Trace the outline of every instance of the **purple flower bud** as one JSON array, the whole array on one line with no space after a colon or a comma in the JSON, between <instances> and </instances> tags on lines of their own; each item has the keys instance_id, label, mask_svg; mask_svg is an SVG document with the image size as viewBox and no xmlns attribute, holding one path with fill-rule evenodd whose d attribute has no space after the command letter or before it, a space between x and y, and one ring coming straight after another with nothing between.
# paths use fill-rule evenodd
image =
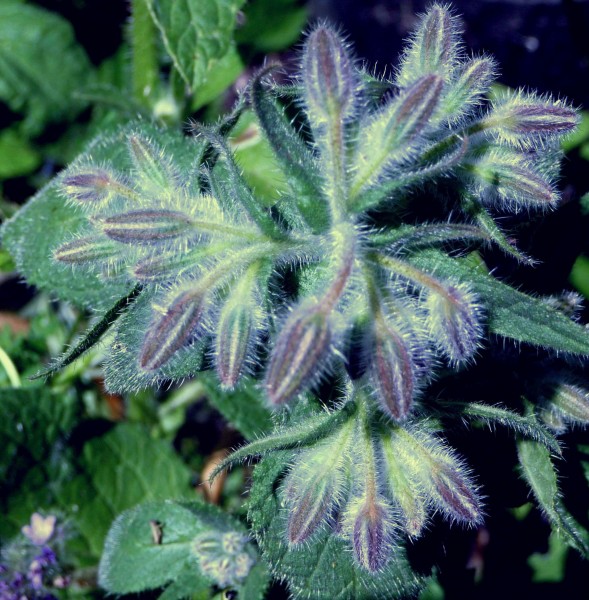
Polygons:
<instances>
[{"instance_id":1,"label":"purple flower bud","mask_svg":"<svg viewBox=\"0 0 589 600\"><path fill-rule=\"evenodd\" d=\"M58 247L53 254L54 259L60 262L71 264L86 264L96 262L101 262L112 258L117 255L118 249L114 243L99 236L89 236L75 239Z\"/></svg>"},{"instance_id":2,"label":"purple flower bud","mask_svg":"<svg viewBox=\"0 0 589 600\"><path fill-rule=\"evenodd\" d=\"M352 508L347 518L353 518L351 534L354 556L359 565L370 572L377 572L384 568L390 557L392 548L393 536L393 522L391 518L391 509L382 498L367 498L361 500L357 506Z\"/></svg>"},{"instance_id":3,"label":"purple flower bud","mask_svg":"<svg viewBox=\"0 0 589 600\"><path fill-rule=\"evenodd\" d=\"M306 42L303 60L303 69L307 102L309 111L317 118L331 122L344 120L350 114L354 97L354 78L352 65L346 49L339 37L334 31L321 25L309 35Z\"/></svg>"},{"instance_id":4,"label":"purple flower bud","mask_svg":"<svg viewBox=\"0 0 589 600\"><path fill-rule=\"evenodd\" d=\"M586 390L576 385L561 381L551 387L551 391L549 403L551 405L567 419L582 424L589 424L589 392Z\"/></svg>"},{"instance_id":5,"label":"purple flower bud","mask_svg":"<svg viewBox=\"0 0 589 600\"><path fill-rule=\"evenodd\" d=\"M275 343L266 375L265 384L268 396L271 403L276 405L286 403L299 393L310 386L313 380L321 370L329 354L332 340L332 332L329 316L318 306L311 306L303 305L296 308L291 314L282 328Z\"/></svg>"},{"instance_id":6,"label":"purple flower bud","mask_svg":"<svg viewBox=\"0 0 589 600\"><path fill-rule=\"evenodd\" d=\"M170 360L175 353L190 342L200 324L206 305L206 296L200 289L189 289L176 295L170 304L162 312L156 311L145 337L141 351L140 360L140 366L147 371L153 371L161 367Z\"/></svg>"},{"instance_id":7,"label":"purple flower bud","mask_svg":"<svg viewBox=\"0 0 589 600\"><path fill-rule=\"evenodd\" d=\"M170 240L181 236L191 229L192 220L183 212L161 209L143 209L115 215L102 219L98 223L105 235L116 241L131 244L150 244Z\"/></svg>"},{"instance_id":8,"label":"purple flower bud","mask_svg":"<svg viewBox=\"0 0 589 600\"><path fill-rule=\"evenodd\" d=\"M481 309L476 296L464 285L448 285L443 293L432 289L428 294L425 304L427 312L427 322L431 338L443 354L453 363L461 363L472 358L477 349L482 332L480 320L481 314Z\"/></svg>"},{"instance_id":9,"label":"purple flower bud","mask_svg":"<svg viewBox=\"0 0 589 600\"><path fill-rule=\"evenodd\" d=\"M415 367L410 346L400 333L386 324L378 324L375 329L371 360L371 382L384 412L399 421L404 419L409 413L412 407L417 385Z\"/></svg>"},{"instance_id":10,"label":"purple flower bud","mask_svg":"<svg viewBox=\"0 0 589 600\"><path fill-rule=\"evenodd\" d=\"M132 195L135 193L127 187L120 181L119 177L105 169L97 167L89 166L83 168L77 173L70 174L63 178L61 186L66 195L71 199L83 203L104 202L110 200L115 194Z\"/></svg>"},{"instance_id":11,"label":"purple flower bud","mask_svg":"<svg viewBox=\"0 0 589 600\"><path fill-rule=\"evenodd\" d=\"M480 99L487 91L492 82L495 70L495 64L493 60L487 57L482 57L470 60L462 65L455 78L447 85L443 102L443 112L449 115L450 118L460 116L468 109L470 105L477 103Z\"/></svg>"},{"instance_id":12,"label":"purple flower bud","mask_svg":"<svg viewBox=\"0 0 589 600\"><path fill-rule=\"evenodd\" d=\"M474 485L461 471L458 464L450 464L442 461L432 464L430 474L434 489L434 498L438 506L449 516L459 522L470 525L480 523L482 519L482 506Z\"/></svg>"}]
</instances>

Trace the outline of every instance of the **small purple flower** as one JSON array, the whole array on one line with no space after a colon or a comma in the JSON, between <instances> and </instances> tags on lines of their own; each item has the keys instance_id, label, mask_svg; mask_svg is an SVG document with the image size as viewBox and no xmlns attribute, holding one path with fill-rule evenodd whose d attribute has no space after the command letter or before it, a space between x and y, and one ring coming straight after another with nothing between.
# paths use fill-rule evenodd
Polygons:
<instances>
[{"instance_id":1,"label":"small purple flower","mask_svg":"<svg viewBox=\"0 0 589 600\"><path fill-rule=\"evenodd\" d=\"M30 525L26 525L21 528L21 531L33 544L41 546L45 544L52 536L55 530L56 518L53 514L45 517L38 513L32 513Z\"/></svg>"}]
</instances>

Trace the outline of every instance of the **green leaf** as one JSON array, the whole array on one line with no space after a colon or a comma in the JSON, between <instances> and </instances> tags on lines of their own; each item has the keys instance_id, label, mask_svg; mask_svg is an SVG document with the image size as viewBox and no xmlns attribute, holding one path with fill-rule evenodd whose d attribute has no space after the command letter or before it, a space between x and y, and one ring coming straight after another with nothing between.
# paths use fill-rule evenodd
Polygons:
<instances>
[{"instance_id":1,"label":"green leaf","mask_svg":"<svg viewBox=\"0 0 589 600\"><path fill-rule=\"evenodd\" d=\"M13 111L25 113L24 127L29 134L37 134L48 121L69 117L82 106L74 97L73 92L83 86L93 71L83 48L77 44L72 26L62 17L33 5L9 0L0 3L0 99L7 103Z\"/></svg>"},{"instance_id":2,"label":"green leaf","mask_svg":"<svg viewBox=\"0 0 589 600\"><path fill-rule=\"evenodd\" d=\"M532 580L535 583L552 582L560 582L564 580L566 569L566 560L569 553L569 548L554 532L550 535L548 552L544 553L535 553L530 555L527 561L528 564L533 571Z\"/></svg>"},{"instance_id":3,"label":"green leaf","mask_svg":"<svg viewBox=\"0 0 589 600\"><path fill-rule=\"evenodd\" d=\"M528 437L542 444L549 450L557 455L561 455L561 449L557 439L544 427L540 424L533 415L523 416L500 406L494 406L473 402L450 401L439 402L447 411L448 416L482 422L490 426L501 425L509 428L523 436Z\"/></svg>"},{"instance_id":4,"label":"green leaf","mask_svg":"<svg viewBox=\"0 0 589 600\"><path fill-rule=\"evenodd\" d=\"M455 279L469 283L479 296L486 311L487 326L490 332L504 337L560 351L582 355L589 355L589 334L585 328L540 300L520 292L494 278L482 269L471 266L467 261L451 258L441 252L433 250L424 250L409 258L410 262L425 271L446 279Z\"/></svg>"},{"instance_id":5,"label":"green leaf","mask_svg":"<svg viewBox=\"0 0 589 600\"><path fill-rule=\"evenodd\" d=\"M522 475L530 487L540 507L550 521L554 529L566 543L577 550L585 556L589 556L589 532L580 526L566 510L561 499L557 479L557 474L551 459L549 450L543 445L537 442L529 440L518 440L518 458L520 463Z\"/></svg>"},{"instance_id":6,"label":"green leaf","mask_svg":"<svg viewBox=\"0 0 589 600\"><path fill-rule=\"evenodd\" d=\"M295 132L283 110L271 96L263 82L264 77L271 71L272 67L259 73L253 80L251 96L253 108L268 141L285 173L287 180L293 191L293 200L304 219L313 231L322 231L329 222L329 214L326 204L317 200L322 197L320 178L311 152L301 137Z\"/></svg>"},{"instance_id":7,"label":"green leaf","mask_svg":"<svg viewBox=\"0 0 589 600\"><path fill-rule=\"evenodd\" d=\"M2 439L2 451L0 455L0 496L7 494L8 490L17 484L27 470L36 464L45 460L52 452L53 446L66 436L77 420L78 410L76 405L69 396L55 398L47 386L36 386L34 387L14 389L10 388L0 389L0 439Z\"/></svg>"},{"instance_id":8,"label":"green leaf","mask_svg":"<svg viewBox=\"0 0 589 600\"><path fill-rule=\"evenodd\" d=\"M245 24L236 31L236 41L241 44L250 44L262 52L266 53L273 52L290 47L297 42L304 28L307 18L307 8L303 6L296 0L257 0L247 4L244 9L245 17Z\"/></svg>"},{"instance_id":9,"label":"green leaf","mask_svg":"<svg viewBox=\"0 0 589 600\"><path fill-rule=\"evenodd\" d=\"M198 93L199 87L206 82L209 74L215 66L218 60L225 56L230 47L235 26L237 12L243 4L245 0L146 0L153 19L161 34L165 48L179 74L194 93Z\"/></svg>"},{"instance_id":10,"label":"green leaf","mask_svg":"<svg viewBox=\"0 0 589 600\"><path fill-rule=\"evenodd\" d=\"M36 510L67 516L69 527L68 549L78 566L94 565L100 557L105 537L112 521L119 513L143 501L179 497L188 498L191 491L189 486L190 472L166 442L155 440L140 426L121 423L104 434L90 439L80 448L66 448L57 456L47 455L41 466L29 470L16 493L7 498L2 529L6 534L11 527L14 533L28 521L32 512Z\"/></svg>"},{"instance_id":11,"label":"green leaf","mask_svg":"<svg viewBox=\"0 0 589 600\"><path fill-rule=\"evenodd\" d=\"M585 298L589 298L589 258L583 255L579 255L573 265L569 276L569 280L573 285Z\"/></svg>"},{"instance_id":12,"label":"green leaf","mask_svg":"<svg viewBox=\"0 0 589 600\"><path fill-rule=\"evenodd\" d=\"M37 151L31 146L27 139L14 128L10 128L0 132L0 179L6 179L28 174L36 169L41 164L41 157Z\"/></svg>"},{"instance_id":13,"label":"green leaf","mask_svg":"<svg viewBox=\"0 0 589 600\"><path fill-rule=\"evenodd\" d=\"M143 503L121 514L113 523L106 540L99 570L99 584L111 593L124 594L159 588L171 584L161 597L168 599L186 597L200 590L207 589L216 582L214 568L207 570L202 564L222 557L233 563L238 553L244 552L253 562L260 564L252 544L247 543L247 530L240 522L225 514L218 507L201 503L181 503L167 501ZM231 585L237 589L248 586L248 580L253 576L255 581L249 585L251 594L239 597L258 599L267 585L267 578L261 569L251 569L244 581L237 580ZM242 541L242 548L235 552L222 547L223 535L235 533ZM205 534L209 547L199 547L199 538Z\"/></svg>"},{"instance_id":14,"label":"green leaf","mask_svg":"<svg viewBox=\"0 0 589 600\"><path fill-rule=\"evenodd\" d=\"M202 385L207 399L225 418L235 428L248 440L252 440L270 432L272 428L272 413L266 406L263 395L255 381L247 379L234 391L222 391L214 374L208 372L199 374L196 381Z\"/></svg>"},{"instance_id":15,"label":"green leaf","mask_svg":"<svg viewBox=\"0 0 589 600\"><path fill-rule=\"evenodd\" d=\"M355 564L345 541L326 528L319 532L308 542L300 547L290 549L286 543L284 505L281 493L277 488L277 482L291 459L291 451L278 451L265 458L254 470L252 487L248 504L248 517L264 556L272 566L275 577L286 580L293 599L336 600L371 600L375 598L385 598L390 599L412 597L423 587L425 581L411 570L402 548L395 548L393 557L385 568L376 575L364 571Z\"/></svg>"},{"instance_id":16,"label":"green leaf","mask_svg":"<svg viewBox=\"0 0 589 600\"><path fill-rule=\"evenodd\" d=\"M71 166L37 193L14 217L5 223L1 231L3 243L12 255L19 271L29 283L71 302L106 311L120 298L130 293L133 286L132 282L119 279L102 279L98 273L58 263L52 259L52 253L57 247L70 240L77 234L83 234L87 227L87 217L79 210L66 203L59 189L61 179L79 164L91 164L112 163L121 172L133 169L126 147L126 140L129 134L140 130L168 151L180 168L189 171L203 146L171 130L163 131L144 122L133 122L108 133L97 136Z\"/></svg>"}]
</instances>

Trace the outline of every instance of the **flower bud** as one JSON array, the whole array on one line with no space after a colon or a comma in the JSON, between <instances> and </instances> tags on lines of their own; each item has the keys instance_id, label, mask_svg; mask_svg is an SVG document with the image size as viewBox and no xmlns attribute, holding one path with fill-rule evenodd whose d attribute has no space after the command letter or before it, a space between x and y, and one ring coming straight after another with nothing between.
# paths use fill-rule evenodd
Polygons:
<instances>
[{"instance_id":1,"label":"flower bud","mask_svg":"<svg viewBox=\"0 0 589 600\"><path fill-rule=\"evenodd\" d=\"M435 74L446 77L451 70L455 59L457 43L457 30L454 19L446 6L434 4L424 16L411 42L402 59L402 67L398 75L397 82L399 86L403 87L410 84L417 78L427 74Z\"/></svg>"},{"instance_id":2,"label":"flower bud","mask_svg":"<svg viewBox=\"0 0 589 600\"><path fill-rule=\"evenodd\" d=\"M137 134L129 135L128 142L128 148L136 170L136 175L138 182L146 192L157 194L170 190L174 185L177 179L176 174L162 150L158 148L147 139L142 136Z\"/></svg>"},{"instance_id":3,"label":"flower bud","mask_svg":"<svg viewBox=\"0 0 589 600\"><path fill-rule=\"evenodd\" d=\"M305 304L298 307L292 312L281 330L275 343L266 375L265 384L270 402L276 405L286 403L299 393L310 386L313 380L321 370L329 354L332 338L332 330L329 316L318 306L309 306Z\"/></svg>"},{"instance_id":4,"label":"flower bud","mask_svg":"<svg viewBox=\"0 0 589 600\"><path fill-rule=\"evenodd\" d=\"M413 404L417 383L414 364L410 347L399 332L385 324L375 328L371 360L371 374L370 381L376 392L376 396L384 412L399 421L404 419L409 413Z\"/></svg>"},{"instance_id":5,"label":"flower bud","mask_svg":"<svg viewBox=\"0 0 589 600\"><path fill-rule=\"evenodd\" d=\"M108 202L117 194L128 196L135 194L120 181L118 176L104 168L90 166L80 168L79 172L70 174L64 177L61 182L61 186L67 197L83 204Z\"/></svg>"},{"instance_id":6,"label":"flower bud","mask_svg":"<svg viewBox=\"0 0 589 600\"><path fill-rule=\"evenodd\" d=\"M511 93L494 104L493 109L483 122L503 141L513 145L527 147L536 139L562 136L574 131L579 122L579 114L575 109L565 104L560 100L554 101L549 98L543 98L521 92Z\"/></svg>"},{"instance_id":7,"label":"flower bud","mask_svg":"<svg viewBox=\"0 0 589 600\"><path fill-rule=\"evenodd\" d=\"M249 351L252 347L256 333L255 324L255 307L245 304L239 304L232 302L227 302L221 313L218 324L215 348L217 373L222 384L227 388L231 389L235 387L244 371Z\"/></svg>"},{"instance_id":8,"label":"flower bud","mask_svg":"<svg viewBox=\"0 0 589 600\"><path fill-rule=\"evenodd\" d=\"M117 253L118 249L113 242L100 236L89 236L75 239L58 247L53 254L54 259L60 262L71 264L78 264L99 263L106 260L112 259Z\"/></svg>"},{"instance_id":9,"label":"flower bud","mask_svg":"<svg viewBox=\"0 0 589 600\"><path fill-rule=\"evenodd\" d=\"M170 240L181 236L191 229L191 219L183 212L161 209L143 209L115 215L101 219L98 223L105 235L116 241L131 244L151 244Z\"/></svg>"},{"instance_id":10,"label":"flower bud","mask_svg":"<svg viewBox=\"0 0 589 600\"><path fill-rule=\"evenodd\" d=\"M553 388L549 404L558 410L566 419L582 424L589 424L589 392L578 386L564 382L558 382Z\"/></svg>"},{"instance_id":11,"label":"flower bud","mask_svg":"<svg viewBox=\"0 0 589 600\"><path fill-rule=\"evenodd\" d=\"M480 188L482 193L482 199L487 202L499 201L508 206L512 205L517 209L521 207L546 207L553 206L558 200L558 193L549 182L531 167L527 160L521 155L513 151L502 149L495 149L484 154L476 162L466 167L468 171Z\"/></svg>"},{"instance_id":12,"label":"flower bud","mask_svg":"<svg viewBox=\"0 0 589 600\"><path fill-rule=\"evenodd\" d=\"M456 521L466 524L476 524L482 521L482 507L474 485L462 472L458 463L448 463L439 461L432 463L430 472L434 501L443 512Z\"/></svg>"},{"instance_id":13,"label":"flower bud","mask_svg":"<svg viewBox=\"0 0 589 600\"><path fill-rule=\"evenodd\" d=\"M352 546L356 562L363 568L372 573L380 571L386 566L391 554L394 535L394 525L391 508L383 498L375 498L367 496L352 503L351 507L346 514L346 520L350 527Z\"/></svg>"},{"instance_id":14,"label":"flower bud","mask_svg":"<svg viewBox=\"0 0 589 600\"><path fill-rule=\"evenodd\" d=\"M481 310L476 296L464 285L448 285L443 293L432 289L428 294L425 304L427 312L427 324L430 336L442 353L453 363L457 364L471 359L476 352L482 332L480 321L480 314Z\"/></svg>"},{"instance_id":15,"label":"flower bud","mask_svg":"<svg viewBox=\"0 0 589 600\"><path fill-rule=\"evenodd\" d=\"M354 96L354 76L352 64L346 49L338 35L333 30L321 25L310 34L306 41L303 62L303 68L306 97L309 111L317 120L330 122L343 121L351 113Z\"/></svg>"},{"instance_id":16,"label":"flower bud","mask_svg":"<svg viewBox=\"0 0 589 600\"><path fill-rule=\"evenodd\" d=\"M206 296L200 289L189 289L176 294L173 299L162 312L156 310L154 316L145 336L140 356L140 366L147 371L153 371L163 366L173 355L190 341L201 322L202 316L206 307Z\"/></svg>"}]
</instances>

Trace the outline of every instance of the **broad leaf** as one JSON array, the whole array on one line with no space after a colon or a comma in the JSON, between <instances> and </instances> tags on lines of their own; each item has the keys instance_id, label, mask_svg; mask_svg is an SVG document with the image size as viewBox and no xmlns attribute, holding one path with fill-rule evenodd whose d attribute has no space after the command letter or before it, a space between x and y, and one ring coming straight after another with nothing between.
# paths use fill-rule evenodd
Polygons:
<instances>
[{"instance_id":1,"label":"broad leaf","mask_svg":"<svg viewBox=\"0 0 589 600\"><path fill-rule=\"evenodd\" d=\"M99 273L86 269L73 267L53 261L52 253L56 248L87 230L87 219L83 212L66 203L59 189L61 178L74 170L81 164L113 164L117 171L124 172L133 169L126 146L126 141L129 134L141 129L143 135L149 136L168 151L180 168L189 171L202 150L202 145L171 130L164 132L148 124L135 122L119 128L113 133L101 134L89 144L86 151L66 170L36 194L13 218L6 222L2 230L2 241L14 258L19 272L32 284L37 286L73 303L90 306L98 310L108 310L116 301L129 293L133 287L132 283L121 278L104 280Z\"/></svg>"},{"instance_id":2,"label":"broad leaf","mask_svg":"<svg viewBox=\"0 0 589 600\"><path fill-rule=\"evenodd\" d=\"M567 511L561 499L557 479L557 474L551 459L549 450L540 443L529 440L518 440L518 455L522 474L532 490L540 507L550 521L556 532L571 546L586 556L589 556L589 532L579 525Z\"/></svg>"},{"instance_id":3,"label":"broad leaf","mask_svg":"<svg viewBox=\"0 0 589 600\"><path fill-rule=\"evenodd\" d=\"M28 133L38 133L47 121L68 117L82 105L75 99L73 92L83 86L92 72L90 63L82 47L77 44L71 25L60 16L33 5L9 0L0 3L0 98L9 105L12 110L26 114L24 125Z\"/></svg>"},{"instance_id":4,"label":"broad leaf","mask_svg":"<svg viewBox=\"0 0 589 600\"><path fill-rule=\"evenodd\" d=\"M231 47L237 12L243 4L245 0L146 0L151 14L161 34L165 48L181 77L194 93L198 94L199 86L206 82L208 75L219 59L225 56Z\"/></svg>"},{"instance_id":5,"label":"broad leaf","mask_svg":"<svg viewBox=\"0 0 589 600\"><path fill-rule=\"evenodd\" d=\"M28 174L38 167L42 160L40 155L31 145L27 139L14 128L10 128L0 132L0 180Z\"/></svg>"},{"instance_id":6,"label":"broad leaf","mask_svg":"<svg viewBox=\"0 0 589 600\"><path fill-rule=\"evenodd\" d=\"M229 585L237 590L247 586L250 575L257 579L248 587L249 594L242 597L254 599L261 597L267 585L267 577L260 577L259 571L251 568L260 561L253 547L247 540L247 531L243 525L214 506L200 503L183 504L171 501L143 503L123 513L114 521L107 537L99 571L99 582L110 593L125 594L163 587L169 584L162 597L167 599L185 597L216 584L223 588L228 582L216 580L215 568L207 569L206 563L211 564L214 560L225 559L229 566ZM235 548L223 547L223 538L227 533L238 541ZM237 561L245 558L249 564L241 576L235 570ZM206 546L198 543L203 537L207 540Z\"/></svg>"}]
</instances>

